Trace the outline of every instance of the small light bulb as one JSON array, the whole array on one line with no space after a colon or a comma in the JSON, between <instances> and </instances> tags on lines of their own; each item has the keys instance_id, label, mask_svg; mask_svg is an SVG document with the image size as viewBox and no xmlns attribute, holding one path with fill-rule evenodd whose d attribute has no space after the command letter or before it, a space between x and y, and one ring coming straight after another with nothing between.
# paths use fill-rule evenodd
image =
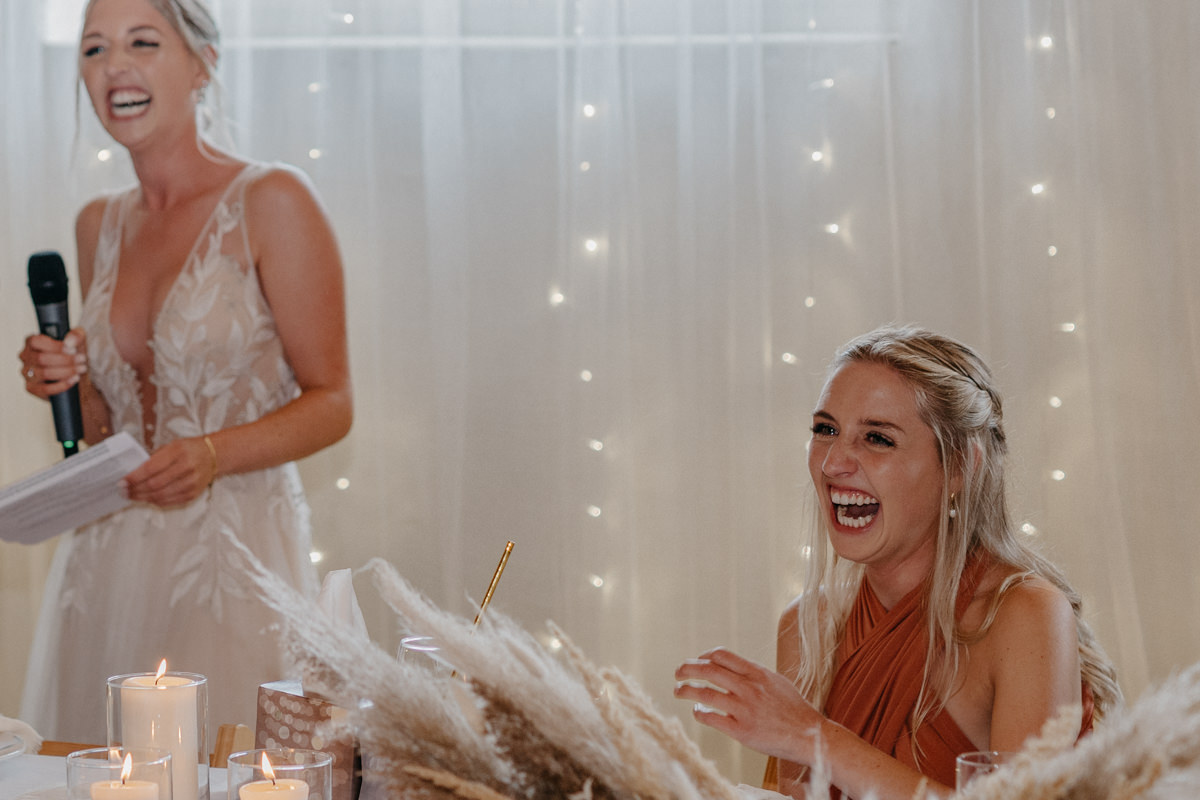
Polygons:
<instances>
[{"instance_id":1,"label":"small light bulb","mask_svg":"<svg viewBox=\"0 0 1200 800\"><path fill-rule=\"evenodd\" d=\"M311 82L308 86L308 91L311 93L319 93L322 88L320 82Z\"/></svg>"},{"instance_id":2,"label":"small light bulb","mask_svg":"<svg viewBox=\"0 0 1200 800\"><path fill-rule=\"evenodd\" d=\"M1057 396L1051 396L1049 399L1049 405L1053 408L1061 408L1063 403L1062 399Z\"/></svg>"},{"instance_id":3,"label":"small light bulb","mask_svg":"<svg viewBox=\"0 0 1200 800\"><path fill-rule=\"evenodd\" d=\"M825 89L833 88L835 84L834 78L826 78L819 82L821 88L827 88Z\"/></svg>"},{"instance_id":4,"label":"small light bulb","mask_svg":"<svg viewBox=\"0 0 1200 800\"><path fill-rule=\"evenodd\" d=\"M582 161L579 166L580 172L587 172L590 170L591 166L589 161Z\"/></svg>"},{"instance_id":5,"label":"small light bulb","mask_svg":"<svg viewBox=\"0 0 1200 800\"><path fill-rule=\"evenodd\" d=\"M96 155L97 160L101 162L107 162L111 160L112 156L112 151L106 148L98 151Z\"/></svg>"},{"instance_id":6,"label":"small light bulb","mask_svg":"<svg viewBox=\"0 0 1200 800\"><path fill-rule=\"evenodd\" d=\"M811 30L815 30L817 26L817 21L811 17L808 23L808 28Z\"/></svg>"},{"instance_id":7,"label":"small light bulb","mask_svg":"<svg viewBox=\"0 0 1200 800\"><path fill-rule=\"evenodd\" d=\"M602 511L600 507L594 505L590 505L587 510L588 515L594 518L601 517Z\"/></svg>"},{"instance_id":8,"label":"small light bulb","mask_svg":"<svg viewBox=\"0 0 1200 800\"><path fill-rule=\"evenodd\" d=\"M1045 192L1045 186L1041 183L1036 183L1031 188L1031 193L1035 195L1039 195Z\"/></svg>"},{"instance_id":9,"label":"small light bulb","mask_svg":"<svg viewBox=\"0 0 1200 800\"><path fill-rule=\"evenodd\" d=\"M1037 528L1030 523L1026 522L1021 526L1020 530L1025 534L1029 536L1035 536L1038 532Z\"/></svg>"},{"instance_id":10,"label":"small light bulb","mask_svg":"<svg viewBox=\"0 0 1200 800\"><path fill-rule=\"evenodd\" d=\"M561 291L555 291L550 294L549 300L551 305L555 307L560 306L565 301L565 297Z\"/></svg>"},{"instance_id":11,"label":"small light bulb","mask_svg":"<svg viewBox=\"0 0 1200 800\"><path fill-rule=\"evenodd\" d=\"M598 588L603 588L605 581L601 576L593 574L590 578L589 581L593 587Z\"/></svg>"},{"instance_id":12,"label":"small light bulb","mask_svg":"<svg viewBox=\"0 0 1200 800\"><path fill-rule=\"evenodd\" d=\"M816 301L814 297L809 296L804 299L804 304L806 308L810 308L814 307Z\"/></svg>"},{"instance_id":13,"label":"small light bulb","mask_svg":"<svg viewBox=\"0 0 1200 800\"><path fill-rule=\"evenodd\" d=\"M1062 469L1052 470L1051 475L1052 479L1056 481L1062 481L1066 478L1066 474Z\"/></svg>"},{"instance_id":14,"label":"small light bulb","mask_svg":"<svg viewBox=\"0 0 1200 800\"><path fill-rule=\"evenodd\" d=\"M583 113L585 117L591 118L595 116L597 112L596 107L592 104L585 104L582 109L582 113Z\"/></svg>"},{"instance_id":15,"label":"small light bulb","mask_svg":"<svg viewBox=\"0 0 1200 800\"><path fill-rule=\"evenodd\" d=\"M828 233L833 234L839 233L840 227L837 223L831 223L824 226L824 230Z\"/></svg>"},{"instance_id":16,"label":"small light bulb","mask_svg":"<svg viewBox=\"0 0 1200 800\"><path fill-rule=\"evenodd\" d=\"M563 648L563 644L561 640L557 637L551 637L548 643L550 650L556 652Z\"/></svg>"},{"instance_id":17,"label":"small light bulb","mask_svg":"<svg viewBox=\"0 0 1200 800\"><path fill-rule=\"evenodd\" d=\"M344 491L348 489L350 485L349 479L342 477L336 481L335 485L338 490Z\"/></svg>"},{"instance_id":18,"label":"small light bulb","mask_svg":"<svg viewBox=\"0 0 1200 800\"><path fill-rule=\"evenodd\" d=\"M820 162L824 159L824 154L820 150L812 152L811 157L812 161L816 162Z\"/></svg>"},{"instance_id":19,"label":"small light bulb","mask_svg":"<svg viewBox=\"0 0 1200 800\"><path fill-rule=\"evenodd\" d=\"M1043 35L1039 41L1040 48L1047 50L1052 49L1053 45L1053 38L1048 35Z\"/></svg>"},{"instance_id":20,"label":"small light bulb","mask_svg":"<svg viewBox=\"0 0 1200 800\"><path fill-rule=\"evenodd\" d=\"M793 365L797 363L798 359L796 355L790 352L786 352L782 354L781 359L785 364Z\"/></svg>"},{"instance_id":21,"label":"small light bulb","mask_svg":"<svg viewBox=\"0 0 1200 800\"><path fill-rule=\"evenodd\" d=\"M1058 252L1058 248L1054 245L1048 246L1047 252L1050 257L1056 256Z\"/></svg>"},{"instance_id":22,"label":"small light bulb","mask_svg":"<svg viewBox=\"0 0 1200 800\"><path fill-rule=\"evenodd\" d=\"M593 379L593 375L591 371L586 369L581 371L580 376L580 380L584 382L589 382Z\"/></svg>"},{"instance_id":23,"label":"small light bulb","mask_svg":"<svg viewBox=\"0 0 1200 800\"><path fill-rule=\"evenodd\" d=\"M1047 107L1045 112L1048 119L1054 119L1056 116L1056 109L1053 107Z\"/></svg>"},{"instance_id":24,"label":"small light bulb","mask_svg":"<svg viewBox=\"0 0 1200 800\"><path fill-rule=\"evenodd\" d=\"M322 150L315 148L308 150L308 155L310 159L315 160L319 159L322 155Z\"/></svg>"},{"instance_id":25,"label":"small light bulb","mask_svg":"<svg viewBox=\"0 0 1200 800\"><path fill-rule=\"evenodd\" d=\"M590 440L588 445L590 449L597 452L601 451L605 448L603 442L597 439Z\"/></svg>"},{"instance_id":26,"label":"small light bulb","mask_svg":"<svg viewBox=\"0 0 1200 800\"><path fill-rule=\"evenodd\" d=\"M324 553L317 551L310 551L310 562L313 564L317 564L323 561L324 557Z\"/></svg>"},{"instance_id":27,"label":"small light bulb","mask_svg":"<svg viewBox=\"0 0 1200 800\"><path fill-rule=\"evenodd\" d=\"M593 239L587 239L584 244L585 250L590 253L595 253L599 249L599 245L597 241Z\"/></svg>"},{"instance_id":28,"label":"small light bulb","mask_svg":"<svg viewBox=\"0 0 1200 800\"><path fill-rule=\"evenodd\" d=\"M350 13L345 13L342 18L343 22L348 25L353 24L355 20L354 15Z\"/></svg>"},{"instance_id":29,"label":"small light bulb","mask_svg":"<svg viewBox=\"0 0 1200 800\"><path fill-rule=\"evenodd\" d=\"M807 545L806 545L801 548L801 556L805 559L811 558L812 552L812 547Z\"/></svg>"},{"instance_id":30,"label":"small light bulb","mask_svg":"<svg viewBox=\"0 0 1200 800\"><path fill-rule=\"evenodd\" d=\"M1059 326L1062 332L1069 333L1075 332L1077 327L1075 323L1067 322L1063 323Z\"/></svg>"}]
</instances>

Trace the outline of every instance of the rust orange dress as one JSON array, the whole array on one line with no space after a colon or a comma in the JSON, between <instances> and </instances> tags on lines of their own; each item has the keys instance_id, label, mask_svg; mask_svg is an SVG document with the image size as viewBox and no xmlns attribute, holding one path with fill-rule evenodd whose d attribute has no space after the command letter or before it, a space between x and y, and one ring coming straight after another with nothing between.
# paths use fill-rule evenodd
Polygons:
<instances>
[{"instance_id":1,"label":"rust orange dress","mask_svg":"<svg viewBox=\"0 0 1200 800\"><path fill-rule=\"evenodd\" d=\"M978 749L944 709L926 720L916 732L914 752L911 720L921 688L928 638L924 612L925 586L917 587L889 610L884 608L864 578L846 624L845 634L838 650L838 668L825 705L826 716L888 754L938 782L952 787L955 782L955 761L958 754ZM975 594L978 583L990 562L987 558L973 560L963 574L957 600L957 613L960 617ZM1091 730L1092 708L1090 688L1085 685L1083 734ZM765 788L778 788L778 765L772 758L764 782Z\"/></svg>"}]
</instances>

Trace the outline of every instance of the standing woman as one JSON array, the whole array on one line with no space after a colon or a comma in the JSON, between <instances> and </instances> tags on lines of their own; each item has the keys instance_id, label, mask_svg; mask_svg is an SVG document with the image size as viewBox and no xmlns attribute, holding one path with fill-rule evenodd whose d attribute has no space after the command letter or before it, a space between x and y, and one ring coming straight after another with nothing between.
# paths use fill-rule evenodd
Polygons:
<instances>
[{"instance_id":1,"label":"standing woman","mask_svg":"<svg viewBox=\"0 0 1200 800\"><path fill-rule=\"evenodd\" d=\"M785 610L779 622L777 673L720 648L678 668L676 696L698 701L695 718L768 755L779 791L802 798L805 769L821 760L836 787L849 797L907 800L922 786L948 797L955 783L955 756L971 750L1017 750L1049 720L1070 709L1081 735L1121 700L1113 669L1081 614L1080 599L1057 568L1030 548L1014 527L1007 511L1004 460L1007 449L1000 398L988 368L974 351L957 341L920 329L886 327L853 340L836 356L815 409L808 461L818 512L806 591Z\"/></svg>"},{"instance_id":2,"label":"standing woman","mask_svg":"<svg viewBox=\"0 0 1200 800\"><path fill-rule=\"evenodd\" d=\"M197 123L206 93L215 90L218 30L202 0L91 0L86 9L79 53L80 79L105 130L131 154L137 185L86 204L76 221L79 274L84 300L81 326L59 342L38 334L28 338L20 355L27 390L42 399L79 384L89 444L124 430L144 444L151 458L121 481L133 506L62 537L52 563L29 664L22 715L47 737L85 742L105 741L104 681L110 675L154 670L163 657L172 669L207 675L211 722L254 724L257 684L283 677L278 646L264 631L275 618L243 589L224 537L234 535L293 587L315 595L308 511L294 462L343 438L352 423L352 399L347 355L342 265L333 231L307 177L290 166L250 162L217 148Z\"/></svg>"}]
</instances>

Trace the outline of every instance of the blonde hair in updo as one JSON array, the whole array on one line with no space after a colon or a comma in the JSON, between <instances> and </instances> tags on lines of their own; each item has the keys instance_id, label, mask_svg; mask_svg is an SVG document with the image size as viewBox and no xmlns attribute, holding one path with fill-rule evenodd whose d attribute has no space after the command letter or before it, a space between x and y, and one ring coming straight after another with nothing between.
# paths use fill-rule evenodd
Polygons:
<instances>
[{"instance_id":1,"label":"blonde hair in updo","mask_svg":"<svg viewBox=\"0 0 1200 800\"><path fill-rule=\"evenodd\" d=\"M1092 689L1097 720L1122 702L1113 667L1082 615L1081 598L1057 567L1031 548L1013 526L1008 509L1004 468L1007 451L1001 399L989 368L975 351L960 342L919 328L886 326L852 340L839 351L828 369L829 378L849 363L877 363L894 369L914 391L919 415L935 434L942 466L942 509L937 537L937 551L927 604L929 639L922 691L913 720L913 730L946 703L959 667L958 648L945 645L964 641L955 619L957 590L969 556L979 550L1014 571L992 598L982 633L989 626L1005 590L1034 575L1050 581L1067 597L1075 613L1083 682ZM822 707L836 668L834 656L847 616L862 579L862 567L833 555L814 501L814 538L805 595L800 607L801 670L796 684L817 706ZM955 517L949 520L951 478L959 474L962 484L954 499Z\"/></svg>"}]
</instances>

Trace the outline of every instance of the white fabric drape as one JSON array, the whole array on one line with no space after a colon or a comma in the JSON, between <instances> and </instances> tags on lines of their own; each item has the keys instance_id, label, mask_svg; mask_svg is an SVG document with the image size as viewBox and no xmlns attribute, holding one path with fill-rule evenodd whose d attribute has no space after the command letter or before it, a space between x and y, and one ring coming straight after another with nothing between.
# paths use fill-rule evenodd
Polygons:
<instances>
[{"instance_id":1,"label":"white fabric drape","mask_svg":"<svg viewBox=\"0 0 1200 800\"><path fill-rule=\"evenodd\" d=\"M886 321L918 322L977 344L995 367L1007 399L1015 513L1076 583L1130 695L1200 656L1200 555L1191 505L1200 472L1200 191L1200 11L1188 0L1140 4L1039 0L1002 4L940 0L507 0L264 0L222 3L222 80L238 146L251 157L296 163L311 173L334 219L346 260L357 417L350 439L302 463L324 570L384 556L439 603L470 616L507 539L517 542L494 605L537 631L551 617L597 660L630 671L667 711L688 712L669 697L676 663L718 643L771 662L775 616L798 587L807 420L829 356L846 339ZM89 194L130 181L126 156L96 157L108 144L84 104L76 141L73 46L53 43L39 0L0 0L0 233L0 339L11 354L34 325L23 275L30 252L58 248L74 272L73 213ZM0 547L0 712L14 713L49 547ZM24 394L15 369L0 384L0 483L9 483L58 458L47 409ZM755 781L763 760L694 725L691 731L731 777ZM373 635L392 647L398 637L367 587L359 587Z\"/></svg>"}]
</instances>

